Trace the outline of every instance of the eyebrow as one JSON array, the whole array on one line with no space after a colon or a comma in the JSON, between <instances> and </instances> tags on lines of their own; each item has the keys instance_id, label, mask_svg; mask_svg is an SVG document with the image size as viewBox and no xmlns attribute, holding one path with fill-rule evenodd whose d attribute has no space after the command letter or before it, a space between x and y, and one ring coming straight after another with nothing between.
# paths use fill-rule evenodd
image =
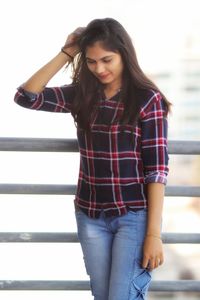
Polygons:
<instances>
[{"instance_id":1,"label":"eyebrow","mask_svg":"<svg viewBox=\"0 0 200 300\"><path fill-rule=\"evenodd\" d=\"M99 59L99 60L103 60L109 58L113 57L111 56L113 55L108 55L106 56L105 56ZM95 61L95 60L89 57L86 57L87 60Z\"/></svg>"}]
</instances>

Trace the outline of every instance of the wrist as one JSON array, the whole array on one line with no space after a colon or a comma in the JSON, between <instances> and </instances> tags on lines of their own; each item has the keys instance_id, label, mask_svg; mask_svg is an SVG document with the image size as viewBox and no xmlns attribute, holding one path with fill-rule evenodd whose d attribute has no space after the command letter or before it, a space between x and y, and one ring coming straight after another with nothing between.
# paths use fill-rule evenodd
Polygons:
<instances>
[{"instance_id":1,"label":"wrist","mask_svg":"<svg viewBox=\"0 0 200 300\"><path fill-rule=\"evenodd\" d=\"M146 234L146 237L155 238L162 240L162 239L161 235L157 234Z\"/></svg>"},{"instance_id":2,"label":"wrist","mask_svg":"<svg viewBox=\"0 0 200 300\"><path fill-rule=\"evenodd\" d=\"M74 58L66 49L65 51L65 47L62 47L61 50L61 52L65 54L67 57L68 55L68 57L72 62L74 59Z\"/></svg>"}]
</instances>

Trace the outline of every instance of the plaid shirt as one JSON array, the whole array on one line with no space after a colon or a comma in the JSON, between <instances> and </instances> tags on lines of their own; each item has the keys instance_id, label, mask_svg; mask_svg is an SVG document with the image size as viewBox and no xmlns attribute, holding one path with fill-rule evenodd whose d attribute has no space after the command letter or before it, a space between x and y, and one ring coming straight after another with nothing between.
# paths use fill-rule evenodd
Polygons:
<instances>
[{"instance_id":1,"label":"plaid shirt","mask_svg":"<svg viewBox=\"0 0 200 300\"><path fill-rule=\"evenodd\" d=\"M166 107L160 93L151 90L144 92L141 96L143 99L140 111L140 116L136 126L126 125L121 125L113 120L122 115L124 107L120 99L120 92L109 99L99 99L96 111L91 122L91 133L86 133L82 128L77 128L77 134L80 153L80 165L79 176L75 200L76 205L86 213L89 217L96 218L100 215L102 208L107 216L117 216L125 214L129 210L135 210L142 209L147 207L147 193L146 188L148 183L159 183L166 184L168 171L167 130L167 118L165 117ZM70 112L71 106L75 93L75 86L71 85L52 88L50 87L45 88L43 92L39 94L34 94L26 92L21 86L15 96L15 101L21 106L32 109L54 112Z\"/></svg>"}]
</instances>

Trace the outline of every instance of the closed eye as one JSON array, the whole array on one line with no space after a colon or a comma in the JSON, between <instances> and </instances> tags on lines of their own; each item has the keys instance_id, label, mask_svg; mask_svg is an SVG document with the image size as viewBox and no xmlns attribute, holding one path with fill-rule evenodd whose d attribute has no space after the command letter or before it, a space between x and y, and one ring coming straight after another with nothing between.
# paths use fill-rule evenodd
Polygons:
<instances>
[{"instance_id":1,"label":"closed eye","mask_svg":"<svg viewBox=\"0 0 200 300\"><path fill-rule=\"evenodd\" d=\"M112 61L112 59L104 59L103 61L104 63L108 63Z\"/></svg>"},{"instance_id":2,"label":"closed eye","mask_svg":"<svg viewBox=\"0 0 200 300\"><path fill-rule=\"evenodd\" d=\"M94 64L95 62L95 61L87 59L87 61L86 59L87 64Z\"/></svg>"},{"instance_id":3,"label":"closed eye","mask_svg":"<svg viewBox=\"0 0 200 300\"><path fill-rule=\"evenodd\" d=\"M111 56L106 56L108 57L102 57L100 60L105 63L108 63L112 61L112 60ZM86 57L86 60L87 64L94 64L97 62L95 60L91 59L88 57Z\"/></svg>"}]
</instances>

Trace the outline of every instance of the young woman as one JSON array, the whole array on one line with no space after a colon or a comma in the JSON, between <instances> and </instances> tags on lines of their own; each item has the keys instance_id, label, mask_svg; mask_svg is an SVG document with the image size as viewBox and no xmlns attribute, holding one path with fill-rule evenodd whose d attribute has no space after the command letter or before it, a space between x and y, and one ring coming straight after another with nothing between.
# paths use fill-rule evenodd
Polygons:
<instances>
[{"instance_id":1,"label":"young woman","mask_svg":"<svg viewBox=\"0 0 200 300\"><path fill-rule=\"evenodd\" d=\"M163 263L163 252L161 236L161 225L164 191L168 169L167 136L167 116L170 104L162 93L156 86L143 72L139 66L134 48L129 35L120 23L110 18L92 20L86 28L79 28L69 35L65 44L57 55L19 88L15 96L15 100L18 104L31 109L55 112L71 112L77 127L77 134L80 153L80 169L75 202L75 210L79 237L84 257L86 269L90 277L91 287L95 300L122 300L145 299L151 279L151 271ZM65 65L73 64L73 76L72 84L59 87L45 87L50 79Z\"/></svg>"}]
</instances>

